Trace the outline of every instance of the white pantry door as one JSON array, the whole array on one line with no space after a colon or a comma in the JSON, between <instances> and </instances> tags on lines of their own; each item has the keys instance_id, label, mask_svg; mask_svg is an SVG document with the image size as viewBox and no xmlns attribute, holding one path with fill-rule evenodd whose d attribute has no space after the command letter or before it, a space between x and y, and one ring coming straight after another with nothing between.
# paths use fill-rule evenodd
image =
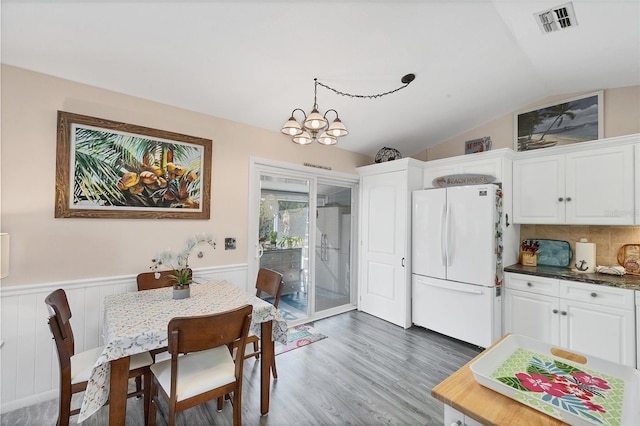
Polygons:
<instances>
[{"instance_id":1,"label":"white pantry door","mask_svg":"<svg viewBox=\"0 0 640 426\"><path fill-rule=\"evenodd\" d=\"M411 327L410 318L407 314L409 293L406 264L410 238L408 227L408 178L406 170L362 176L361 187L362 194L361 221L360 310L406 328Z\"/></svg>"}]
</instances>

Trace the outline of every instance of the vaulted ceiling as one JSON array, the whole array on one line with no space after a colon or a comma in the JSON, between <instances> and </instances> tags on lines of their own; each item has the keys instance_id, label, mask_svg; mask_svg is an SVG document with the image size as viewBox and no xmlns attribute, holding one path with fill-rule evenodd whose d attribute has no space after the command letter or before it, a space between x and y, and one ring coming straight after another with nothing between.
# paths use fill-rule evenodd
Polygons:
<instances>
[{"instance_id":1,"label":"vaulted ceiling","mask_svg":"<svg viewBox=\"0 0 640 426\"><path fill-rule=\"evenodd\" d=\"M342 92L367 96L399 88L403 74L414 73L417 79L397 93L374 99L352 98L318 87L317 100L320 111L335 108L351 133L338 141L337 147L373 156L383 146L394 146L406 157L550 95L640 85L640 2L636 0L572 0L578 26L543 34L533 14L563 5L563 1L490 0L360 1L197 1L47 0L3 0L1 4L1 62L279 132L294 108L312 109L314 93L314 78Z\"/></svg>"}]
</instances>

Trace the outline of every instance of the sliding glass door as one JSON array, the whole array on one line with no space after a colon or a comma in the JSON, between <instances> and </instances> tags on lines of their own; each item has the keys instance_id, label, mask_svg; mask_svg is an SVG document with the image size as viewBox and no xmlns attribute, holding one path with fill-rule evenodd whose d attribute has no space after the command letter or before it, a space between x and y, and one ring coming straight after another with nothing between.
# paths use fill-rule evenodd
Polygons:
<instances>
[{"instance_id":1,"label":"sliding glass door","mask_svg":"<svg viewBox=\"0 0 640 426\"><path fill-rule=\"evenodd\" d=\"M351 239L352 221L351 206L352 202L351 188L328 184L319 182L317 186L317 196L316 219L314 292L315 298L315 312L329 311L333 309L351 303Z\"/></svg>"},{"instance_id":2,"label":"sliding glass door","mask_svg":"<svg viewBox=\"0 0 640 426\"><path fill-rule=\"evenodd\" d=\"M252 165L250 193L250 238L256 238L255 248L251 248L249 254L248 288L255 286L255 277L259 268L264 267L283 273L284 287L279 307L289 324L296 325L356 308L354 289L355 278L351 266L355 255L352 240L355 234L355 193L358 181L357 176L322 171L317 173L304 169L271 166L259 163Z\"/></svg>"},{"instance_id":3,"label":"sliding glass door","mask_svg":"<svg viewBox=\"0 0 640 426\"><path fill-rule=\"evenodd\" d=\"M308 179L294 178L264 173L260 177L260 204L259 241L262 253L259 264L260 268L267 268L280 272L283 276L284 285L279 307L287 320L302 320L309 316L308 298L309 284L309 191L310 183Z\"/></svg>"}]
</instances>

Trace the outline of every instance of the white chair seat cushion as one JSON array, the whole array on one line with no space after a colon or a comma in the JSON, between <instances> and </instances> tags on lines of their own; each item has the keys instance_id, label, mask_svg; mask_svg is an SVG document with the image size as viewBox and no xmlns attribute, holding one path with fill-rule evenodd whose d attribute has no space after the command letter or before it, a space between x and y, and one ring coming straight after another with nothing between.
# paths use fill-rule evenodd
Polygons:
<instances>
[{"instance_id":1,"label":"white chair seat cushion","mask_svg":"<svg viewBox=\"0 0 640 426\"><path fill-rule=\"evenodd\" d=\"M104 347L98 347L74 354L71 358L71 383L74 384L88 381L91 375L94 366L97 360L103 351Z\"/></svg>"},{"instance_id":2,"label":"white chair seat cushion","mask_svg":"<svg viewBox=\"0 0 640 426\"><path fill-rule=\"evenodd\" d=\"M177 401L181 401L225 385L235 381L235 364L227 346L221 346L211 349L184 355L178 358L178 368L176 397ZM171 389L171 359L154 364L150 367L159 384L169 396Z\"/></svg>"},{"instance_id":3,"label":"white chair seat cushion","mask_svg":"<svg viewBox=\"0 0 640 426\"><path fill-rule=\"evenodd\" d=\"M100 355L102 354L104 347L97 347L86 351L74 354L71 358L71 383L74 384L88 381L91 376L92 371L95 364ZM132 355L130 359L130 370L132 370L150 365L154 362L148 351L138 354Z\"/></svg>"}]
</instances>

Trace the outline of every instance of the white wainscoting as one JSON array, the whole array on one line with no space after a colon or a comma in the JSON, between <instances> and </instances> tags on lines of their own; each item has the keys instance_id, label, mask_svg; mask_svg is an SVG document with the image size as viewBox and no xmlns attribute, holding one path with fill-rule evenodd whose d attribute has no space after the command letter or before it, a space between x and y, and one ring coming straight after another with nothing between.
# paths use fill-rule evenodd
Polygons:
<instances>
[{"instance_id":1,"label":"white wainscoting","mask_svg":"<svg viewBox=\"0 0 640 426\"><path fill-rule=\"evenodd\" d=\"M0 288L0 338L4 343L0 351L0 414L57 397L59 384L59 367L56 349L47 322L49 315L44 300L47 295L58 288L62 288L66 291L73 315L71 321L74 333L76 351L81 351L102 345L102 331L103 321L102 302L105 295L136 291L135 276L121 276L96 279L39 284L35 285ZM247 291L247 264L207 268L194 269L194 279L201 282L211 280L226 280Z\"/></svg>"}]
</instances>

